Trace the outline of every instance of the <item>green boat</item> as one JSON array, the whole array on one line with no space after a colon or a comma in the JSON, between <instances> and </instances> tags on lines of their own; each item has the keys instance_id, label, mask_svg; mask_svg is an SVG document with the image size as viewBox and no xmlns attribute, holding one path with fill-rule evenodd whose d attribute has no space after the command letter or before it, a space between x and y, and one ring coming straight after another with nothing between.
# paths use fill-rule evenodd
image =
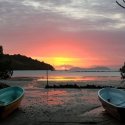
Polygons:
<instances>
[{"instance_id":1,"label":"green boat","mask_svg":"<svg viewBox=\"0 0 125 125\"><path fill-rule=\"evenodd\" d=\"M0 90L0 118L4 118L10 114L16 109L18 108L24 95L24 89L20 87L15 86L13 87L8 87Z\"/></svg>"}]
</instances>

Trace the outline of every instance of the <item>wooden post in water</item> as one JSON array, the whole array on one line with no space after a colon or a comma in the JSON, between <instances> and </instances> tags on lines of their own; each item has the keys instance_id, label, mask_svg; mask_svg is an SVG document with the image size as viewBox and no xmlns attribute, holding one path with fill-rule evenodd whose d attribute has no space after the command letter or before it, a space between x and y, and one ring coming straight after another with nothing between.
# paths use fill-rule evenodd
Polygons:
<instances>
[{"instance_id":1,"label":"wooden post in water","mask_svg":"<svg viewBox=\"0 0 125 125\"><path fill-rule=\"evenodd\" d=\"M47 87L48 85L48 68L46 72L47 78Z\"/></svg>"}]
</instances>

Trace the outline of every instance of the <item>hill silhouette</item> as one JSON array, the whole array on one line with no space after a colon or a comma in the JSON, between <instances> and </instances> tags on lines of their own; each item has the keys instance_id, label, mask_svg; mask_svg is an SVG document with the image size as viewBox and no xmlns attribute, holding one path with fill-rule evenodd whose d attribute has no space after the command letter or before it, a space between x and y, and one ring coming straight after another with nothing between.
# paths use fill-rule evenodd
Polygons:
<instances>
[{"instance_id":1,"label":"hill silhouette","mask_svg":"<svg viewBox=\"0 0 125 125\"><path fill-rule=\"evenodd\" d=\"M55 70L55 69L52 65L42 62L39 61L31 58L32 57L28 57L23 55L17 54L12 55L6 54L3 55L4 59L12 61L11 62L11 68L14 70Z\"/></svg>"},{"instance_id":2,"label":"hill silhouette","mask_svg":"<svg viewBox=\"0 0 125 125\"><path fill-rule=\"evenodd\" d=\"M74 67L70 68L71 71L110 71L111 69L107 67L103 66L96 66L94 67L88 68Z\"/></svg>"}]
</instances>

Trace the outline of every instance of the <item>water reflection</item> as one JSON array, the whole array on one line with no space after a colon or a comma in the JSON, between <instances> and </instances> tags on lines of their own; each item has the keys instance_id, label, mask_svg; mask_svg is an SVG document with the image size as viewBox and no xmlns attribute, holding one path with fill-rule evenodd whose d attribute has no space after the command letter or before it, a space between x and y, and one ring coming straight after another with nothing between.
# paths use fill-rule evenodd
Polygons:
<instances>
[{"instance_id":1,"label":"water reflection","mask_svg":"<svg viewBox=\"0 0 125 125\"><path fill-rule=\"evenodd\" d=\"M64 103L64 101L62 97L68 96L68 92L67 92L64 90L48 90L46 93L46 97L45 102L47 105L52 106L63 105Z\"/></svg>"},{"instance_id":2,"label":"water reflection","mask_svg":"<svg viewBox=\"0 0 125 125\"><path fill-rule=\"evenodd\" d=\"M107 77L109 76L86 76L78 77L80 76L74 77L69 77L57 76L53 76L52 78L52 76L47 79L50 81L56 81L54 82L61 81L97 81L101 80L99 81L112 80L118 80L121 78L114 76L110 77L112 76ZM46 78L45 77L43 78L44 77L40 78L39 77L38 81L46 81Z\"/></svg>"},{"instance_id":3,"label":"water reflection","mask_svg":"<svg viewBox=\"0 0 125 125\"><path fill-rule=\"evenodd\" d=\"M120 80L120 72L113 71L109 72L83 72L67 71L49 71L48 73L48 77L50 81L54 81L54 80L58 81L62 81L77 80L96 80L97 78L99 79L103 79L101 78L106 79L117 79L119 78ZM39 77L41 81L43 80L44 82L47 78L47 74L46 71L39 70L33 71L35 70L27 70L25 71L14 71L13 77Z\"/></svg>"},{"instance_id":4,"label":"water reflection","mask_svg":"<svg viewBox=\"0 0 125 125\"><path fill-rule=\"evenodd\" d=\"M25 94L25 98L29 98L25 100L25 103L26 105L30 103L34 105L36 102L37 104L38 105L53 106L57 106L62 105L67 102L67 99L66 99L69 95L69 93L67 91L63 90L57 90L41 89L30 89L29 91L27 90Z\"/></svg>"}]
</instances>

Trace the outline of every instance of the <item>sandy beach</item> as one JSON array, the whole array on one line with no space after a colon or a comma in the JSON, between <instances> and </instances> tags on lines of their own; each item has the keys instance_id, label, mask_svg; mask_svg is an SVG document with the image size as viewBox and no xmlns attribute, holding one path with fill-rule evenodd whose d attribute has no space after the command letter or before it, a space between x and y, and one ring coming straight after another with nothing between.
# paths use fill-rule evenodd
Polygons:
<instances>
[{"instance_id":1,"label":"sandy beach","mask_svg":"<svg viewBox=\"0 0 125 125\"><path fill-rule=\"evenodd\" d=\"M108 115L102 107L97 95L98 89L45 89L44 87L46 83L45 81L41 81L39 78L31 77L15 77L9 80L1 80L1 82L5 83L11 86L15 86L17 85L23 87L25 90L25 95L19 108L10 115L7 118L0 121L0 125L52 125L82 125L80 124L88 125L92 124L101 125L120 125L124 124ZM125 83L120 80L104 81L92 80L94 81L85 81L86 84L98 84L101 82L105 85L124 86L125 84ZM79 84L84 84L80 82L79 82Z\"/></svg>"}]
</instances>

